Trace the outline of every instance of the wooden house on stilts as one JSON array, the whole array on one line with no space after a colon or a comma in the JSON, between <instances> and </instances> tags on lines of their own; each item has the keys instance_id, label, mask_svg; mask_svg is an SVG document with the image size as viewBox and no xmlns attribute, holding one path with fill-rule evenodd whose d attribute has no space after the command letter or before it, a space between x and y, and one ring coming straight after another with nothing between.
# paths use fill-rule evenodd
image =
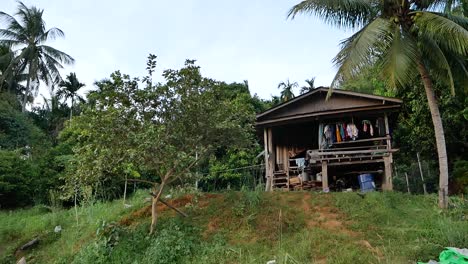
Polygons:
<instances>
[{"instance_id":1,"label":"wooden house on stilts","mask_svg":"<svg viewBox=\"0 0 468 264\"><path fill-rule=\"evenodd\" d=\"M266 177L266 190L272 190L278 188L285 190L304 189L322 189L327 192L331 190L350 190L359 188L358 176L363 174L372 175L376 189L387 190L392 190L392 154L398 150L392 147L392 128L396 122L397 114L403 102L399 99L372 95L335 89L327 101L326 96L330 89L321 87L283 103L257 115L256 122L257 130L263 134L265 151Z\"/></svg>"}]
</instances>

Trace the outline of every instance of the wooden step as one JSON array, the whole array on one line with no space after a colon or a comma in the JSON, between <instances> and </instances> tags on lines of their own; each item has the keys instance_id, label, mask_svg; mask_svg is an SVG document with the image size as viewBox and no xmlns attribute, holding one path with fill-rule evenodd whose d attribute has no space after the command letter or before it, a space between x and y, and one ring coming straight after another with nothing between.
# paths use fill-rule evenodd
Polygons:
<instances>
[{"instance_id":1,"label":"wooden step","mask_svg":"<svg viewBox=\"0 0 468 264\"><path fill-rule=\"evenodd\" d=\"M283 184L274 184L272 185L276 187L281 186L285 186L286 188L287 184L285 183Z\"/></svg>"},{"instance_id":2,"label":"wooden step","mask_svg":"<svg viewBox=\"0 0 468 264\"><path fill-rule=\"evenodd\" d=\"M273 180L286 180L289 178L287 177L274 177Z\"/></svg>"}]
</instances>

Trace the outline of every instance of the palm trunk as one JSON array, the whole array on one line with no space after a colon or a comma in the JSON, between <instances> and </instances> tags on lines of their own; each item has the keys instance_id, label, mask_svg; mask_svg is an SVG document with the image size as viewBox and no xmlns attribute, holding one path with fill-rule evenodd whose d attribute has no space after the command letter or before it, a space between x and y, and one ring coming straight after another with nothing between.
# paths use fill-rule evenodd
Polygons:
<instances>
[{"instance_id":1,"label":"palm trunk","mask_svg":"<svg viewBox=\"0 0 468 264\"><path fill-rule=\"evenodd\" d=\"M443 125L436 97L435 96L432 82L428 72L425 66L422 61L418 61L418 70L421 76L424 86L433 123L436 141L439 163L439 208L448 208L448 166L446 146Z\"/></svg>"},{"instance_id":2,"label":"palm trunk","mask_svg":"<svg viewBox=\"0 0 468 264\"><path fill-rule=\"evenodd\" d=\"M29 71L27 81L25 93L23 97L22 106L22 112L24 113L26 110L26 105L29 92L30 88L31 74L31 69L29 69Z\"/></svg>"},{"instance_id":3,"label":"palm trunk","mask_svg":"<svg viewBox=\"0 0 468 264\"><path fill-rule=\"evenodd\" d=\"M71 100L70 116L70 121L72 119L73 111L74 101L74 97L72 97Z\"/></svg>"}]
</instances>

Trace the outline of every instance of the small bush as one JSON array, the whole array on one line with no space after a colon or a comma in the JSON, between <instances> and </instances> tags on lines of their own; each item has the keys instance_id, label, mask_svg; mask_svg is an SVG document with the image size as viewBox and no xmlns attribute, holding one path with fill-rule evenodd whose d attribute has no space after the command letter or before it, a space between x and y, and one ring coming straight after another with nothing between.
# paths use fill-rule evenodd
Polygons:
<instances>
[{"instance_id":1,"label":"small bush","mask_svg":"<svg viewBox=\"0 0 468 264\"><path fill-rule=\"evenodd\" d=\"M162 264L179 263L182 258L186 256L191 256L199 244L198 236L196 236L199 230L189 225L185 225L178 221L171 221L166 225L162 226L159 230L151 244L147 249L141 262L151 264L155 263L155 260Z\"/></svg>"}]
</instances>

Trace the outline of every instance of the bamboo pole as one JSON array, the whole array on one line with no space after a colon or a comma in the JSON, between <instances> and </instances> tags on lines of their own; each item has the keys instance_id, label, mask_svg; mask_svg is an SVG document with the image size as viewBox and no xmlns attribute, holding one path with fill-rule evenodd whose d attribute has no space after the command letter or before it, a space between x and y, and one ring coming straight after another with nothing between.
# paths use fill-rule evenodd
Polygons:
<instances>
[{"instance_id":1,"label":"bamboo pole","mask_svg":"<svg viewBox=\"0 0 468 264\"><path fill-rule=\"evenodd\" d=\"M126 199L127 185L128 181L127 179L127 175L125 175L125 183L124 188L123 203L124 207L126 203Z\"/></svg>"},{"instance_id":2,"label":"bamboo pole","mask_svg":"<svg viewBox=\"0 0 468 264\"><path fill-rule=\"evenodd\" d=\"M427 195L427 191L425 182L423 174L422 167L421 165L419 152L417 152L417 157L420 173L421 178L423 185L423 190L425 195Z\"/></svg>"},{"instance_id":3,"label":"bamboo pole","mask_svg":"<svg viewBox=\"0 0 468 264\"><path fill-rule=\"evenodd\" d=\"M407 186L407 190L408 194L411 194L409 184L408 174L405 172L406 182Z\"/></svg>"}]
</instances>

